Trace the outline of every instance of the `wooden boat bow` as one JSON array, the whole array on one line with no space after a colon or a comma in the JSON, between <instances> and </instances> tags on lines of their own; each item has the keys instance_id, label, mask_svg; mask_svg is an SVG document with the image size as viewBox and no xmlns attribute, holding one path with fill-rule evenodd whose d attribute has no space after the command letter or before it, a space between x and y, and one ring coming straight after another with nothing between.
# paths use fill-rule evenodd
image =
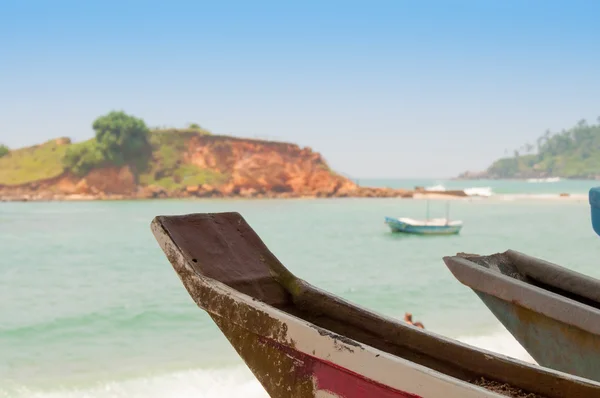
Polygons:
<instances>
[{"instance_id":1,"label":"wooden boat bow","mask_svg":"<svg viewBox=\"0 0 600 398\"><path fill-rule=\"evenodd\" d=\"M507 384L518 390L548 398L600 396L600 384L555 371L538 367L484 350L478 349L372 312L312 286L286 269L238 212L156 217L152 223L152 229L160 245L194 301L207 312L272 397L422 397L467 398L500 396L491 390L478 387L478 381L482 378L498 385Z\"/></svg>"},{"instance_id":2,"label":"wooden boat bow","mask_svg":"<svg viewBox=\"0 0 600 398\"><path fill-rule=\"evenodd\" d=\"M180 216L157 217L153 225L163 230L177 246L183 256L197 274L223 283L240 292L273 306L281 306L289 300L289 292L294 290L292 285L296 278L284 268L240 215L236 213L223 213L221 214L199 214Z\"/></svg>"}]
</instances>

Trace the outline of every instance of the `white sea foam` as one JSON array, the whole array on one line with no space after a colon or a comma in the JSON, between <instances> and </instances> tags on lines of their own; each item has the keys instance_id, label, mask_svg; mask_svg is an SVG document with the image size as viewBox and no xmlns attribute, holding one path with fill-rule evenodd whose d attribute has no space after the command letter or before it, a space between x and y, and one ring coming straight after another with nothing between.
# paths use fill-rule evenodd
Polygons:
<instances>
[{"instance_id":1,"label":"white sea foam","mask_svg":"<svg viewBox=\"0 0 600 398\"><path fill-rule=\"evenodd\" d=\"M533 359L508 331L502 330L489 335L477 336L466 336L457 338L457 340L470 345L517 359L534 364L536 363Z\"/></svg>"},{"instance_id":2,"label":"white sea foam","mask_svg":"<svg viewBox=\"0 0 600 398\"><path fill-rule=\"evenodd\" d=\"M527 182L530 183L553 183L561 181L562 180L558 177L550 177L548 178L533 178L527 179Z\"/></svg>"},{"instance_id":3,"label":"white sea foam","mask_svg":"<svg viewBox=\"0 0 600 398\"><path fill-rule=\"evenodd\" d=\"M25 388L20 388L5 392L0 386L0 397L55 398L119 398L123 397L132 398L218 398L268 398L268 394L245 366L227 369L211 370L206 369L185 371L149 377L103 383L89 388L67 388L50 391L37 391Z\"/></svg>"},{"instance_id":4,"label":"white sea foam","mask_svg":"<svg viewBox=\"0 0 600 398\"><path fill-rule=\"evenodd\" d=\"M467 196L482 197L489 197L493 195L492 187L471 187L463 189ZM443 192L448 190L444 185L436 185L434 186L426 187L424 191L433 192Z\"/></svg>"},{"instance_id":5,"label":"white sea foam","mask_svg":"<svg viewBox=\"0 0 600 398\"><path fill-rule=\"evenodd\" d=\"M425 190L428 191L446 191L446 188L442 185L436 185L434 186L426 187Z\"/></svg>"},{"instance_id":6,"label":"white sea foam","mask_svg":"<svg viewBox=\"0 0 600 398\"><path fill-rule=\"evenodd\" d=\"M268 398L267 393L246 367L239 367L213 370L203 369L184 371L150 377L108 382L85 388L66 388L50 391L40 391L24 388L13 389L7 391L0 387L0 397L31 398L117 398L125 397L132 398L176 398ZM458 340L467 344L531 363L536 363L509 333L504 330L487 335L458 337Z\"/></svg>"},{"instance_id":7,"label":"white sea foam","mask_svg":"<svg viewBox=\"0 0 600 398\"><path fill-rule=\"evenodd\" d=\"M567 196L562 196L556 193L544 194L504 194L494 196L499 200L504 201L527 200L545 200L578 201L587 201L588 199L587 194L570 194Z\"/></svg>"},{"instance_id":8,"label":"white sea foam","mask_svg":"<svg viewBox=\"0 0 600 398\"><path fill-rule=\"evenodd\" d=\"M471 187L473 188L468 188L464 189L465 194L468 196L489 197L493 195L493 191L492 191L491 187Z\"/></svg>"}]
</instances>

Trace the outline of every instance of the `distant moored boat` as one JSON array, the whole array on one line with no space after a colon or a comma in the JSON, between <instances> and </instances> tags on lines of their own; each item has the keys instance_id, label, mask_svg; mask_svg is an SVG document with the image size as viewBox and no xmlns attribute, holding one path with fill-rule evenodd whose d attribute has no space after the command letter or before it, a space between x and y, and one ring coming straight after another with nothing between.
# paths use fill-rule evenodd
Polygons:
<instances>
[{"instance_id":1,"label":"distant moored boat","mask_svg":"<svg viewBox=\"0 0 600 398\"><path fill-rule=\"evenodd\" d=\"M427 220L416 220L411 218L403 217L396 218L392 217L385 217L385 222L390 228L392 232L399 233L405 233L421 235L447 235L458 234L462 228L463 222L459 220L450 221L448 214L449 214L449 204L447 203L446 211L447 213L446 218L429 219L429 201L427 204Z\"/></svg>"},{"instance_id":2,"label":"distant moored boat","mask_svg":"<svg viewBox=\"0 0 600 398\"><path fill-rule=\"evenodd\" d=\"M463 224L462 221L450 221L445 218L426 220L425 221L408 218L398 218L386 217L385 221L392 231L395 232L428 235L435 235L458 234L461 229Z\"/></svg>"}]
</instances>

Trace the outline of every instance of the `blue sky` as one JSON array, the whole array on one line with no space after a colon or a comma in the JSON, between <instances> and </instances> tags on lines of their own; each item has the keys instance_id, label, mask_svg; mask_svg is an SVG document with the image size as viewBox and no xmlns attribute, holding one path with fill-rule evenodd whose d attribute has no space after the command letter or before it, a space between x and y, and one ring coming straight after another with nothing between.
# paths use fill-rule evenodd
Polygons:
<instances>
[{"instance_id":1,"label":"blue sky","mask_svg":"<svg viewBox=\"0 0 600 398\"><path fill-rule=\"evenodd\" d=\"M335 170L357 177L448 177L467 169L484 169L492 160L535 139L547 129L558 130L572 126L582 117L594 122L600 114L600 34L598 1L361 1L110 1L53 1L3 0L0 4L0 141L14 148L65 135L80 140L92 137L91 121L115 108L145 119L148 125L182 126L194 121L216 133L291 141L320 151Z\"/></svg>"}]
</instances>

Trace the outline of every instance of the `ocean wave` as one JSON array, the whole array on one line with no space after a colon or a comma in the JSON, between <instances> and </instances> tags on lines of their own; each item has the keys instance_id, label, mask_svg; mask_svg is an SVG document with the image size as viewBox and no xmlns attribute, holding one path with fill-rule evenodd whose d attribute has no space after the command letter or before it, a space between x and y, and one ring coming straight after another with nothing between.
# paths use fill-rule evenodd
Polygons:
<instances>
[{"instance_id":1,"label":"ocean wave","mask_svg":"<svg viewBox=\"0 0 600 398\"><path fill-rule=\"evenodd\" d=\"M425 188L426 191L438 191L436 192L442 191L446 191L446 187L440 184L438 185L436 185L428 187Z\"/></svg>"},{"instance_id":2,"label":"ocean wave","mask_svg":"<svg viewBox=\"0 0 600 398\"><path fill-rule=\"evenodd\" d=\"M64 387L48 390L38 390L22 386L16 386L8 387L4 382L0 388L0 398L12 397L17 398L106 398L110 397L119 398L123 397L134 398L168 398L173 397L184 398L188 397L201 398L268 398L266 392L247 367L243 366L230 367L232 368L214 369L200 369L183 371L122 380L108 381L85 387ZM511 335L505 329L486 335L463 336L456 339L464 343L534 364L536 363Z\"/></svg>"},{"instance_id":3,"label":"ocean wave","mask_svg":"<svg viewBox=\"0 0 600 398\"><path fill-rule=\"evenodd\" d=\"M246 366L226 369L208 369L184 371L161 375L118 381L113 381L102 383L88 387L62 388L46 391L16 386L6 390L4 386L0 387L0 398L117 398L125 397L130 398L168 398L172 397L183 398L191 397L198 398L268 398L268 395Z\"/></svg>"},{"instance_id":4,"label":"ocean wave","mask_svg":"<svg viewBox=\"0 0 600 398\"><path fill-rule=\"evenodd\" d=\"M529 183L552 183L561 181L562 180L558 177L550 177L546 178L532 178L525 180Z\"/></svg>"},{"instance_id":5,"label":"ocean wave","mask_svg":"<svg viewBox=\"0 0 600 398\"><path fill-rule=\"evenodd\" d=\"M537 364L534 360L516 340L508 331L503 330L487 335L458 337L457 340L469 345L507 356L513 358L530 363Z\"/></svg>"},{"instance_id":6,"label":"ocean wave","mask_svg":"<svg viewBox=\"0 0 600 398\"><path fill-rule=\"evenodd\" d=\"M470 188L465 188L464 191L467 196L489 197L493 195L493 191L492 191L491 187L472 187Z\"/></svg>"},{"instance_id":7,"label":"ocean wave","mask_svg":"<svg viewBox=\"0 0 600 398\"><path fill-rule=\"evenodd\" d=\"M528 200L557 200L566 201L564 200L573 201L588 201L588 194L568 194L567 196L563 196L558 193L540 193L538 194L505 194L497 195L496 198L503 201Z\"/></svg>"},{"instance_id":8,"label":"ocean wave","mask_svg":"<svg viewBox=\"0 0 600 398\"><path fill-rule=\"evenodd\" d=\"M492 187L470 187L462 189L467 196L484 197L488 197L493 195ZM427 187L426 186L425 190L431 192L444 192L448 189L442 184L433 186Z\"/></svg>"},{"instance_id":9,"label":"ocean wave","mask_svg":"<svg viewBox=\"0 0 600 398\"><path fill-rule=\"evenodd\" d=\"M0 337L10 338L15 337L25 338L26 337L33 338L40 335L47 336L57 333L63 333L69 330L74 330L82 328L95 331L102 334L108 330L114 330L115 326L122 327L137 328L150 327L158 323L163 324L170 323L189 323L191 319L188 313L177 312L173 310L142 310L134 308L118 307L77 315L51 318L42 322L3 328L0 329Z\"/></svg>"}]
</instances>

